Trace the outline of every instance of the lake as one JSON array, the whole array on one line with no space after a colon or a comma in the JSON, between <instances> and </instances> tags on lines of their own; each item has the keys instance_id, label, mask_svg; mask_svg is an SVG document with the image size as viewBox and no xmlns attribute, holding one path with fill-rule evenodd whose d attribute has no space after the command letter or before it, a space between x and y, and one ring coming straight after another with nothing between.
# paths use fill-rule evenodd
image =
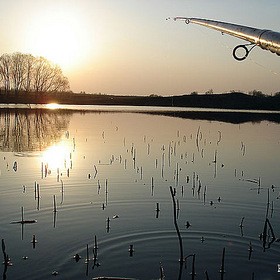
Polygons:
<instances>
[{"instance_id":1,"label":"lake","mask_svg":"<svg viewBox=\"0 0 280 280\"><path fill-rule=\"evenodd\" d=\"M9 256L11 261L2 266L3 279L13 280L26 279L90 279L103 276L145 279L167 279L279 279L280 273L280 174L279 169L280 147L280 112L254 112L171 108L88 106L3 106L0 110L0 178L1 212L0 231L3 255Z\"/></svg>"}]
</instances>

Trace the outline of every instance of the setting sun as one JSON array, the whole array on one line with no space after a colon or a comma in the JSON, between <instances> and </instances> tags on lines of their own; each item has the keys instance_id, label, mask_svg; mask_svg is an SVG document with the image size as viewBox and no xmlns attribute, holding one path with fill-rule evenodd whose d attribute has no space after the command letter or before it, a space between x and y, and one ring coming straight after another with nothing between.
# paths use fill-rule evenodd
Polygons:
<instances>
[{"instance_id":1,"label":"setting sun","mask_svg":"<svg viewBox=\"0 0 280 280\"><path fill-rule=\"evenodd\" d=\"M49 12L45 11L44 14L39 15L33 19L29 29L27 42L29 51L36 55L45 57L54 63L59 65L64 69L70 69L84 62L89 54L90 50L92 47L88 33L88 28L84 23L79 15L69 8L67 9L64 8L53 10Z\"/></svg>"}]
</instances>

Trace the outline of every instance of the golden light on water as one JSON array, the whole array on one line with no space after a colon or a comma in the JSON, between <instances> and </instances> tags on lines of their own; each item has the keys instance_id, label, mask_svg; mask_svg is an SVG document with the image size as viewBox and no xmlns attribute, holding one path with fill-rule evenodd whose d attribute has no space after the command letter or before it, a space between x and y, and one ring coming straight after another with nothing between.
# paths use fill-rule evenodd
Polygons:
<instances>
[{"instance_id":1,"label":"golden light on water","mask_svg":"<svg viewBox=\"0 0 280 280\"><path fill-rule=\"evenodd\" d=\"M52 110L57 109L61 108L60 104L56 103L50 103L46 105L46 108L49 109L54 109Z\"/></svg>"},{"instance_id":2,"label":"golden light on water","mask_svg":"<svg viewBox=\"0 0 280 280\"><path fill-rule=\"evenodd\" d=\"M58 169L69 168L70 166L71 156L71 148L67 142L63 141L61 142L53 145L49 147L43 152L41 160L48 168L49 170L56 169L60 168Z\"/></svg>"}]
</instances>

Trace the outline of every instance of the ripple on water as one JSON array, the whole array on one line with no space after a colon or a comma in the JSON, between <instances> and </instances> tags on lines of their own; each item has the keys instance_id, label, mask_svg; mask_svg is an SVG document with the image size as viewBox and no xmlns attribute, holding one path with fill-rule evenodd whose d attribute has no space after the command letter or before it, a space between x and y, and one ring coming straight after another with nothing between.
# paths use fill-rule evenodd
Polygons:
<instances>
[{"instance_id":1,"label":"ripple on water","mask_svg":"<svg viewBox=\"0 0 280 280\"><path fill-rule=\"evenodd\" d=\"M163 264L166 275L172 279L178 272L179 268L176 264L179 258L178 241L175 231L155 231L153 232L132 232L121 235L105 235L97 237L98 249L98 262L101 266L96 266L92 269L94 264L93 257L94 238L85 240L85 244L89 244L89 253L90 259L89 268L89 275L96 276L107 275L116 276L116 272L119 276L135 277L139 279L147 279L147 270L149 271L150 279L154 279L159 276L159 263ZM231 270L235 276L239 274L240 276L249 275L258 265L262 264L263 268L275 266L280 252L279 244L275 244L268 250L263 253L262 244L258 239L243 237L216 232L182 232L184 251L184 255L196 254L196 268L198 277L202 277L204 271L208 270L210 274L218 276L221 263L222 249L226 247L226 260L225 265L229 276ZM79 247L80 242L77 242L73 248L67 250L67 257L60 261L59 265L61 270L67 272L67 268L73 261L77 267L77 277L79 273L84 274L86 269L84 262L86 255L86 246ZM83 257L77 265L72 257L77 253ZM191 266L188 261L182 272L186 274L190 272ZM248 252L250 241L253 249L250 261ZM133 244L133 252L130 253L129 248ZM238 268L239 272L234 271ZM202 236L204 240L202 243Z\"/></svg>"}]
</instances>

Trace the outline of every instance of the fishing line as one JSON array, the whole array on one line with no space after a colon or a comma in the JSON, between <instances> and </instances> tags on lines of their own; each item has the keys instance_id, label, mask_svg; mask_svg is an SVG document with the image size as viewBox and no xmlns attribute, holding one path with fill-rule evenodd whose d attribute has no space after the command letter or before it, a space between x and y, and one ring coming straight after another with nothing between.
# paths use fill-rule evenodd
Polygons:
<instances>
[{"instance_id":1,"label":"fishing line","mask_svg":"<svg viewBox=\"0 0 280 280\"><path fill-rule=\"evenodd\" d=\"M259 67L260 67L269 72L273 74L274 75L280 76L280 72L276 71L271 68L264 65L259 62L258 62L249 56L248 55L249 61L250 61ZM227 44L225 40L222 40L218 39L219 44L223 47L229 50L232 50L233 48ZM199 29L197 29L206 36L210 38L209 33L208 34L205 30ZM222 36L224 35L223 33Z\"/></svg>"},{"instance_id":2,"label":"fishing line","mask_svg":"<svg viewBox=\"0 0 280 280\"><path fill-rule=\"evenodd\" d=\"M260 63L256 61L252 58L249 56L248 55L249 61L250 61L258 66L271 73L275 75L276 75L280 76L280 72L278 72ZM219 40L220 45L230 50L234 49L230 46L224 41L221 41L219 38L218 42Z\"/></svg>"},{"instance_id":3,"label":"fishing line","mask_svg":"<svg viewBox=\"0 0 280 280\"><path fill-rule=\"evenodd\" d=\"M258 66L262 68L267 71L268 71L273 74L275 75L279 75L280 77L280 73L276 71L272 70L274 69L269 68L266 66L258 62L251 58L249 58L249 60Z\"/></svg>"}]
</instances>

